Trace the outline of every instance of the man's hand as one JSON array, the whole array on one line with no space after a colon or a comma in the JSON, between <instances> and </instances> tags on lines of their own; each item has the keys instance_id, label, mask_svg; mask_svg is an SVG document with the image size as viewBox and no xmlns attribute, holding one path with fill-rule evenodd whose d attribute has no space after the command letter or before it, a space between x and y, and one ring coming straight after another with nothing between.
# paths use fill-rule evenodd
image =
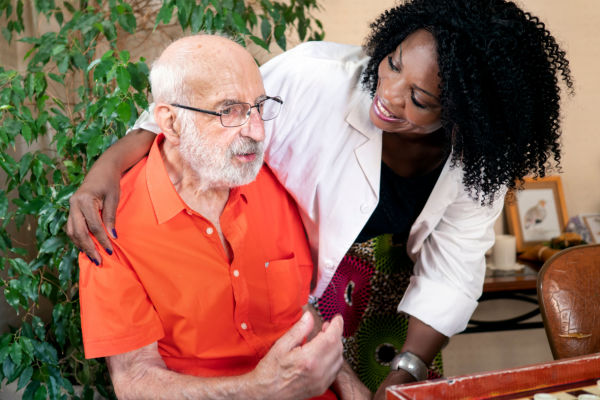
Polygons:
<instances>
[{"instance_id":1,"label":"man's hand","mask_svg":"<svg viewBox=\"0 0 600 400\"><path fill-rule=\"evenodd\" d=\"M110 256L113 250L110 241L102 224L103 220L107 230L113 238L117 238L114 228L116 209L119 201L121 172L114 168L98 169L92 168L81 186L70 199L70 210L66 228L66 232L77 247L88 255L97 266L101 263L101 257L90 237L90 233L94 236ZM102 211L102 220L99 218Z\"/></svg>"},{"instance_id":2,"label":"man's hand","mask_svg":"<svg viewBox=\"0 0 600 400\"><path fill-rule=\"evenodd\" d=\"M341 338L343 330L343 319L339 316L334 317L330 323L324 323L322 329L311 341L302 344L314 326L314 318L309 312L305 312L301 319L284 335L275 343L271 349L259 363L253 373L258 392L258 397L284 399L301 399L320 395L329 387L336 377L343 363Z\"/></svg>"}]
</instances>

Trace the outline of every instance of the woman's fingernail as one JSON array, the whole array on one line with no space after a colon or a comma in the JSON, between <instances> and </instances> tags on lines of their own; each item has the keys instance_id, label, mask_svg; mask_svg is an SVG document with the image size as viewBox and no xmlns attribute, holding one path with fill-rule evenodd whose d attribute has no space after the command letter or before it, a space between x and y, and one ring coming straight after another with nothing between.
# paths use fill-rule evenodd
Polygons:
<instances>
[{"instance_id":1,"label":"woman's fingernail","mask_svg":"<svg viewBox=\"0 0 600 400\"><path fill-rule=\"evenodd\" d=\"M97 266L99 266L99 262L95 259L86 254L90 261L92 262Z\"/></svg>"},{"instance_id":2,"label":"woman's fingernail","mask_svg":"<svg viewBox=\"0 0 600 400\"><path fill-rule=\"evenodd\" d=\"M116 240L118 238L116 230L113 228L112 231L113 236Z\"/></svg>"},{"instance_id":3,"label":"woman's fingernail","mask_svg":"<svg viewBox=\"0 0 600 400\"><path fill-rule=\"evenodd\" d=\"M113 253L113 251L107 248L105 248L105 252L106 251L108 255L112 255Z\"/></svg>"}]
</instances>

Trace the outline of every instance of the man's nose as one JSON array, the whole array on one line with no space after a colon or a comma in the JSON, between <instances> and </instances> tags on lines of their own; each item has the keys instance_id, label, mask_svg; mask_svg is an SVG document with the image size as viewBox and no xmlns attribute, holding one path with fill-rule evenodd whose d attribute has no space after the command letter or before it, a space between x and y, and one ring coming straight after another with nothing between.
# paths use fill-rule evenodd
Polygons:
<instances>
[{"instance_id":1,"label":"man's nose","mask_svg":"<svg viewBox=\"0 0 600 400\"><path fill-rule=\"evenodd\" d=\"M258 142L264 141L265 137L264 127L264 123L257 108L251 108L248 122L242 126L241 134L244 136L249 137Z\"/></svg>"}]
</instances>

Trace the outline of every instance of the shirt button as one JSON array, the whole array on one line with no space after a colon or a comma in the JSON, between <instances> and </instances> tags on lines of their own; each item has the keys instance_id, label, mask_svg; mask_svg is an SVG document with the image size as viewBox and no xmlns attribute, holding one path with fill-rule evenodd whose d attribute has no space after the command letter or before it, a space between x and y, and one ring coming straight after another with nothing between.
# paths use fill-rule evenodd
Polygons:
<instances>
[{"instance_id":1,"label":"shirt button","mask_svg":"<svg viewBox=\"0 0 600 400\"><path fill-rule=\"evenodd\" d=\"M240 275L238 270L237 269L233 271L233 273L234 277L238 277Z\"/></svg>"},{"instance_id":2,"label":"shirt button","mask_svg":"<svg viewBox=\"0 0 600 400\"><path fill-rule=\"evenodd\" d=\"M368 203L363 203L360 207L360 211L365 214L368 213L370 208Z\"/></svg>"},{"instance_id":3,"label":"shirt button","mask_svg":"<svg viewBox=\"0 0 600 400\"><path fill-rule=\"evenodd\" d=\"M241 327L244 331L245 330L247 329L247 324L244 322L242 324L241 322Z\"/></svg>"},{"instance_id":4,"label":"shirt button","mask_svg":"<svg viewBox=\"0 0 600 400\"><path fill-rule=\"evenodd\" d=\"M269 264L269 261L265 262L265 268L268 268Z\"/></svg>"},{"instance_id":5,"label":"shirt button","mask_svg":"<svg viewBox=\"0 0 600 400\"><path fill-rule=\"evenodd\" d=\"M189 209L186 210L186 211L188 215L192 215L194 213Z\"/></svg>"},{"instance_id":6,"label":"shirt button","mask_svg":"<svg viewBox=\"0 0 600 400\"><path fill-rule=\"evenodd\" d=\"M212 227L208 227L206 230L206 233L209 235L211 235L214 231Z\"/></svg>"}]
</instances>

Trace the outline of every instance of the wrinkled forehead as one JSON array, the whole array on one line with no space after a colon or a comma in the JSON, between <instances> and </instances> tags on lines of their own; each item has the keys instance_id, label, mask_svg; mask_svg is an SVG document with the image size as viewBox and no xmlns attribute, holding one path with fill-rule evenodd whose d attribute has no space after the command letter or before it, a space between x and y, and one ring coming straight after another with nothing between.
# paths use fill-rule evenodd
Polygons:
<instances>
[{"instance_id":1,"label":"wrinkled forehead","mask_svg":"<svg viewBox=\"0 0 600 400\"><path fill-rule=\"evenodd\" d=\"M258 96L264 94L264 88L261 75L258 67L251 56L241 51L229 51L221 47L207 57L195 57L194 63L197 67L193 71L194 76L190 83L193 87L193 90L204 97L208 95L217 96L224 96L230 99L234 99L251 102Z\"/></svg>"}]
</instances>

